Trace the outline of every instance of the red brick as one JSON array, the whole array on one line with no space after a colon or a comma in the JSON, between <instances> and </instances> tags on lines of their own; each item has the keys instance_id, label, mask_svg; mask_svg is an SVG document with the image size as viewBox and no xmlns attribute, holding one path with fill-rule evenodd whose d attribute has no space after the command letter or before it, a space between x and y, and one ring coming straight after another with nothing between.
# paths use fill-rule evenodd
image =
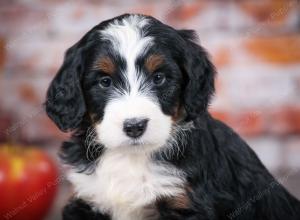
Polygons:
<instances>
[{"instance_id":1,"label":"red brick","mask_svg":"<svg viewBox=\"0 0 300 220\"><path fill-rule=\"evenodd\" d=\"M224 67L228 65L232 62L231 58L230 49L229 49L225 47L220 47L216 52L212 54L212 58L213 62L216 66L218 69Z\"/></svg>"},{"instance_id":2,"label":"red brick","mask_svg":"<svg viewBox=\"0 0 300 220\"><path fill-rule=\"evenodd\" d=\"M300 63L300 34L293 34L295 35L274 36L276 37L271 36L265 37L254 37L247 40L244 45L247 50L252 54L263 61L278 64L289 64Z\"/></svg>"},{"instance_id":3,"label":"red brick","mask_svg":"<svg viewBox=\"0 0 300 220\"><path fill-rule=\"evenodd\" d=\"M59 41L41 40L36 41L33 43L29 38L23 41L19 41L15 42L14 47L10 49L9 57L8 55L7 59L7 63L6 67L12 74L24 76L24 75L31 76L51 75L52 76L56 73L63 60L63 56L66 49L73 44L68 41L64 41L58 42ZM22 42L26 42L23 45Z\"/></svg>"},{"instance_id":4,"label":"red brick","mask_svg":"<svg viewBox=\"0 0 300 220\"><path fill-rule=\"evenodd\" d=\"M278 110L267 110L267 109L260 111L250 111L248 110L244 112L224 111L215 111L211 112L214 117L226 123L234 129L239 133L248 137L253 136L259 136L264 134L283 135L287 135L300 134L300 107L294 107L283 107Z\"/></svg>"},{"instance_id":5,"label":"red brick","mask_svg":"<svg viewBox=\"0 0 300 220\"><path fill-rule=\"evenodd\" d=\"M246 136L257 136L262 135L265 131L265 126L263 116L259 111L234 112L217 111L213 111L215 112L211 112L213 116L214 117L222 121L227 124L235 130L240 134Z\"/></svg>"},{"instance_id":6,"label":"red brick","mask_svg":"<svg viewBox=\"0 0 300 220\"><path fill-rule=\"evenodd\" d=\"M0 30L2 30L4 34L7 34L7 36L14 35L20 37L28 32L31 32L31 30L37 29L39 30L46 25L47 17L46 13L49 8L46 9L42 7L31 7L25 4L21 3L16 3L13 5L9 4L1 7L0 20L1 21ZM38 32L34 33L38 35Z\"/></svg>"},{"instance_id":7,"label":"red brick","mask_svg":"<svg viewBox=\"0 0 300 220\"><path fill-rule=\"evenodd\" d=\"M178 4L177 6L172 6L172 5L169 7L174 7L167 16L167 20L168 19L172 21L178 21L183 22L188 20L196 16L197 15L205 8L206 4L204 1L197 1L195 2L186 3L182 4ZM176 4L176 2L172 3L175 4Z\"/></svg>"},{"instance_id":8,"label":"red brick","mask_svg":"<svg viewBox=\"0 0 300 220\"><path fill-rule=\"evenodd\" d=\"M272 132L276 134L282 135L295 134L299 134L300 132L300 107L291 106L289 107L285 107L279 110L274 111L270 116L268 123L268 129Z\"/></svg>"},{"instance_id":9,"label":"red brick","mask_svg":"<svg viewBox=\"0 0 300 220\"><path fill-rule=\"evenodd\" d=\"M288 16L289 12L293 9L296 1L295 2L291 1L281 0L261 0L259 1L239 1L238 4L242 10L255 19L259 22L264 22L268 21L269 25L271 23L275 23L282 24Z\"/></svg>"},{"instance_id":10,"label":"red brick","mask_svg":"<svg viewBox=\"0 0 300 220\"><path fill-rule=\"evenodd\" d=\"M210 111L210 112L214 118L219 120L225 123L226 123L230 122L229 115L226 111L219 111L213 110L215 111Z\"/></svg>"},{"instance_id":11,"label":"red brick","mask_svg":"<svg viewBox=\"0 0 300 220\"><path fill-rule=\"evenodd\" d=\"M261 135L264 131L264 122L263 117L261 112L257 111L251 111L247 112L243 112L238 115L235 118L234 116L233 124L232 126L236 128L240 133L245 135L248 136L254 136Z\"/></svg>"},{"instance_id":12,"label":"red brick","mask_svg":"<svg viewBox=\"0 0 300 220\"><path fill-rule=\"evenodd\" d=\"M21 84L19 88L18 87L20 98L27 102L29 102L35 104L39 102L39 98L36 92L38 92L39 91L35 91L32 85L27 84L23 83L24 84Z\"/></svg>"}]
</instances>

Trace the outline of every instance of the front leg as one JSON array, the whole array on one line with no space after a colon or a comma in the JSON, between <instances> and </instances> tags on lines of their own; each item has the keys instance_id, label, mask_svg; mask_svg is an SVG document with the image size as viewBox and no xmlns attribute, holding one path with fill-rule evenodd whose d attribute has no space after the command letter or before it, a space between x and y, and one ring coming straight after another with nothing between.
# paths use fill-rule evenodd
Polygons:
<instances>
[{"instance_id":1,"label":"front leg","mask_svg":"<svg viewBox=\"0 0 300 220\"><path fill-rule=\"evenodd\" d=\"M108 215L102 214L98 212L94 211L90 205L84 201L80 199L75 199L73 200L72 200L64 207L63 212L63 220L106 220L110 220L110 217Z\"/></svg>"}]
</instances>

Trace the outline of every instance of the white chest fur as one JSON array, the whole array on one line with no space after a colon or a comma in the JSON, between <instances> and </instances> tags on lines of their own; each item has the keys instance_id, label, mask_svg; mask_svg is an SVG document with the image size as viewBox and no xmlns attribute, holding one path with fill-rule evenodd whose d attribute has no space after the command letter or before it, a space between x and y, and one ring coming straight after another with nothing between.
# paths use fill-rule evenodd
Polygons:
<instances>
[{"instance_id":1,"label":"white chest fur","mask_svg":"<svg viewBox=\"0 0 300 220\"><path fill-rule=\"evenodd\" d=\"M175 196L182 193L184 181L184 175L174 167L170 165L154 162L150 159L149 155L139 152L134 153L132 152L113 151L107 150L101 158L98 166L93 174L89 175L82 173L71 172L68 177L74 186L77 196L85 199L91 202L101 211L112 214L113 220L135 220L154 219L147 216L147 206L151 205L158 197L164 197Z\"/></svg>"}]
</instances>

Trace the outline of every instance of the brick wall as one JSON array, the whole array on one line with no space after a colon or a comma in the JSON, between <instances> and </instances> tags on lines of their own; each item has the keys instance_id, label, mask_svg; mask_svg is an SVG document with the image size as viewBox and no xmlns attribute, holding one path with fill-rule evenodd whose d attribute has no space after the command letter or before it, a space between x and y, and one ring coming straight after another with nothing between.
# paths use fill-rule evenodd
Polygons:
<instances>
[{"instance_id":1,"label":"brick wall","mask_svg":"<svg viewBox=\"0 0 300 220\"><path fill-rule=\"evenodd\" d=\"M128 0L124 1L95 0L81 1L49 1L19 0L13 1L5 0L0 2L0 140L7 139L33 143L46 143L53 139L60 140L65 137L46 116L41 105L44 100L47 87L62 61L64 51L73 44L88 30L101 21L126 12L136 12L152 15L165 22L178 28L195 29L199 34L202 45L208 50L218 69L217 92L210 110L216 117L226 122L244 136L270 169L300 167L300 22L299 3L295 0L229 1L185 1L181 0L151 1Z\"/></svg>"}]
</instances>

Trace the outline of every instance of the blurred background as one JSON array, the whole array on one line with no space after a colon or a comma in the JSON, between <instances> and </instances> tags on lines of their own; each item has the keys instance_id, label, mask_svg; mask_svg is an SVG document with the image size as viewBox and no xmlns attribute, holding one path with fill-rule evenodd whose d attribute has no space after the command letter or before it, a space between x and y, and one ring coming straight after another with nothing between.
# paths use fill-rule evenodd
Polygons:
<instances>
[{"instance_id":1,"label":"blurred background","mask_svg":"<svg viewBox=\"0 0 300 220\"><path fill-rule=\"evenodd\" d=\"M60 219L60 209L72 193L71 187L65 180L63 170L57 161L56 154L62 141L68 138L69 134L62 134L47 117L42 106L45 99L45 93L48 86L62 62L65 50L75 43L91 28L102 21L124 13L139 13L151 15L176 28L194 29L198 32L202 46L208 50L218 70L216 82L217 92L210 108L212 114L232 127L247 141L267 167L294 195L300 199L300 2L296 0L249 0L241 1L167 0L163 1L129 0L125 1L107 0L64 1L56 0L37 1L33 0L0 0L0 139L5 159L16 153L6 149L16 146L26 149L32 145L39 154L46 155L51 158L43 159L44 168L40 170L54 174L46 181L41 179L39 187L19 199L17 204L3 212L0 219L27 219L23 216L30 215L29 208L40 204L49 195L49 201L44 203L47 220ZM13 186L14 196L21 195L25 189L24 185ZM28 176L41 176L31 171L26 171ZM0 183L6 172L0 170ZM0 184L0 192L8 191ZM13 166L7 161L6 167ZM12 193L7 196L13 198Z\"/></svg>"}]
</instances>

